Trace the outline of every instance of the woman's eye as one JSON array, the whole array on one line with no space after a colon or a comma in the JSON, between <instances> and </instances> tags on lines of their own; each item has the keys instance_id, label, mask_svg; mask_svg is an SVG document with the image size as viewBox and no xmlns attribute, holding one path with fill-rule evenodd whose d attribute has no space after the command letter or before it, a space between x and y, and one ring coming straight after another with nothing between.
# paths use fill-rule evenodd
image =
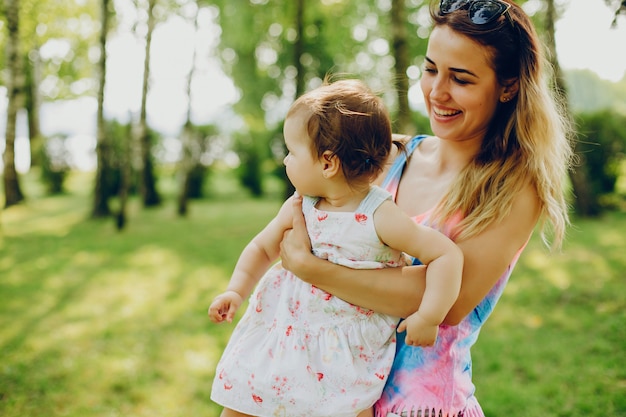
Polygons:
<instances>
[{"instance_id":1,"label":"woman's eye","mask_svg":"<svg viewBox=\"0 0 626 417\"><path fill-rule=\"evenodd\" d=\"M457 84L462 85L470 84L470 82L456 77L455 76L454 80Z\"/></svg>"}]
</instances>

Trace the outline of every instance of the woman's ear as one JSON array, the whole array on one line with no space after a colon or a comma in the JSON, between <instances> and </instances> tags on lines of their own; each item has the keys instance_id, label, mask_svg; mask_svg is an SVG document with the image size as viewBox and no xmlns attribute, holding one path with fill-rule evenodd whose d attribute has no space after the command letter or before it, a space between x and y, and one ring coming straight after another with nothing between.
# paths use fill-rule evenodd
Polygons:
<instances>
[{"instance_id":1,"label":"woman's ear","mask_svg":"<svg viewBox=\"0 0 626 417\"><path fill-rule=\"evenodd\" d=\"M517 94L519 90L519 78L514 78L506 81L502 89L500 96L500 102L507 102L513 99Z\"/></svg>"},{"instance_id":2,"label":"woman's ear","mask_svg":"<svg viewBox=\"0 0 626 417\"><path fill-rule=\"evenodd\" d=\"M340 170L341 166L339 159L331 150L325 150L320 159L320 162L322 166L322 174L326 179L331 178L337 174Z\"/></svg>"}]
</instances>

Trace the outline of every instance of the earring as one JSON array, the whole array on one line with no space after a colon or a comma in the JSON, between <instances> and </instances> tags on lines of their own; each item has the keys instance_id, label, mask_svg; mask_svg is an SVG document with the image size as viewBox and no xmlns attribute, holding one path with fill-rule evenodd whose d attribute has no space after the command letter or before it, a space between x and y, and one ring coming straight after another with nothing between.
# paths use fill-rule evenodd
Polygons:
<instances>
[{"instance_id":1,"label":"earring","mask_svg":"<svg viewBox=\"0 0 626 417\"><path fill-rule=\"evenodd\" d=\"M511 98L509 97L502 97L501 100L501 102L505 103L509 101L510 101Z\"/></svg>"}]
</instances>

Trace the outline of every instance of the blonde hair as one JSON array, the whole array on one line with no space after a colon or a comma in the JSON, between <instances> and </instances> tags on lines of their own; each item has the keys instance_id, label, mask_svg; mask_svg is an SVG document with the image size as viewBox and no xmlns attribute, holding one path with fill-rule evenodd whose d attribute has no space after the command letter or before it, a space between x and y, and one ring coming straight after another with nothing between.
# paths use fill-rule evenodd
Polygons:
<instances>
[{"instance_id":1,"label":"blonde hair","mask_svg":"<svg viewBox=\"0 0 626 417\"><path fill-rule=\"evenodd\" d=\"M560 247L569 221L566 194L567 173L572 159L570 120L561 101L550 87L547 61L532 23L520 7L507 0L511 7L506 18L502 17L491 25L475 25L468 20L467 9L441 15L436 7L431 7L431 15L436 25L445 25L486 47L491 54L493 67L501 85L518 78L519 90L515 98L508 102L500 103L478 154L462 171L436 210L435 219L436 224L459 213L464 216L459 225L457 240L474 236L491 224L498 222L510 213L515 196L530 182L534 186L541 205L540 222L540 234L545 244L554 248Z\"/></svg>"}]
</instances>

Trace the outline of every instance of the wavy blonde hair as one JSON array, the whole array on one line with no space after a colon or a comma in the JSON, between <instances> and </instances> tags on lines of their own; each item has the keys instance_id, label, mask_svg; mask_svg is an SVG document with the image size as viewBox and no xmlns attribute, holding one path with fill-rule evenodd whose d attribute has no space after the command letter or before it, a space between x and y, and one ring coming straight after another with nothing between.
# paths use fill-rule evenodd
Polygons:
<instances>
[{"instance_id":1,"label":"wavy blonde hair","mask_svg":"<svg viewBox=\"0 0 626 417\"><path fill-rule=\"evenodd\" d=\"M572 132L569 118L561 100L550 86L550 68L534 27L525 12L513 2L506 0L512 8L490 25L475 25L468 18L468 10L460 10L447 14L440 14L437 5L431 5L431 16L436 26L444 25L484 46L490 54L493 68L502 86L515 79L519 80L519 91L514 99L505 103L500 103L478 154L462 171L436 210L436 223L460 213L465 216L459 225L457 239L468 238L481 232L489 225L499 221L509 214L516 194L530 182L534 186L541 205L540 232L544 243L553 248L560 247L569 221L566 194L567 175L573 155L570 141Z\"/></svg>"}]
</instances>

